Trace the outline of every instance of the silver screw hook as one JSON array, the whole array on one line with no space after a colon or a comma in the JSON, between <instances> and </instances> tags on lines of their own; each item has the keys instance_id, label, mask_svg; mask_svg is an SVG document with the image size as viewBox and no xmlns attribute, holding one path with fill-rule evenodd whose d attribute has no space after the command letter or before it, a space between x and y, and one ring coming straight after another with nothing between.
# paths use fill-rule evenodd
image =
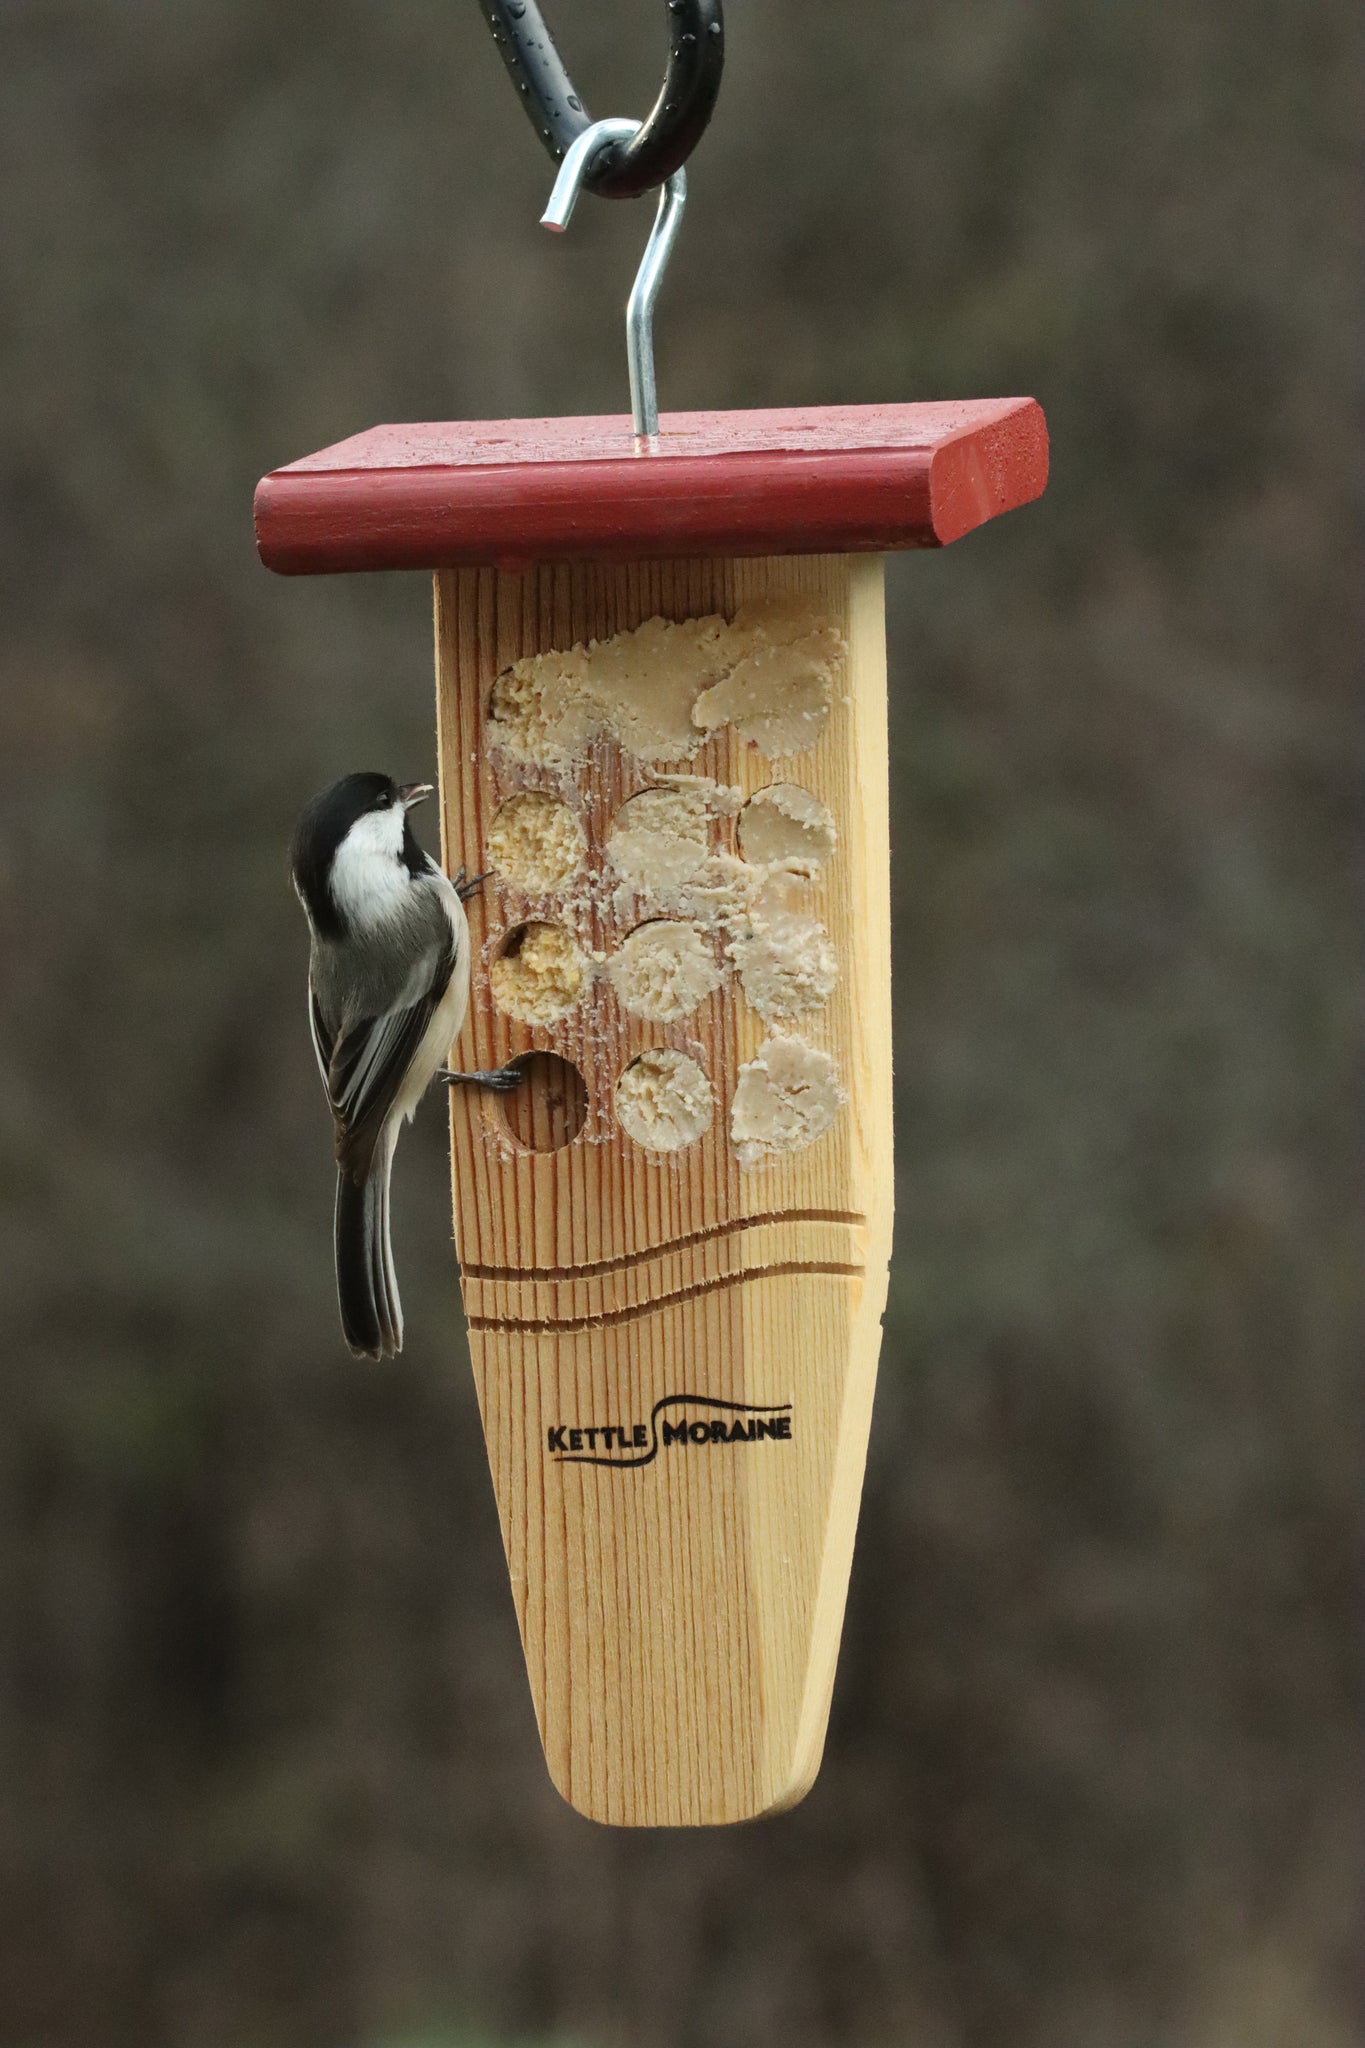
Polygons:
<instances>
[{"instance_id":1,"label":"silver screw hook","mask_svg":"<svg viewBox=\"0 0 1365 2048\"><path fill-rule=\"evenodd\" d=\"M686 173L680 168L669 177L661 192L658 210L626 307L628 365L634 430L637 441L652 442L658 435L658 410L652 332L653 308L682 219L686 195ZM641 124L624 118L608 118L592 124L568 147L540 224L561 233L569 223L589 163L605 143L628 140L638 132Z\"/></svg>"}]
</instances>

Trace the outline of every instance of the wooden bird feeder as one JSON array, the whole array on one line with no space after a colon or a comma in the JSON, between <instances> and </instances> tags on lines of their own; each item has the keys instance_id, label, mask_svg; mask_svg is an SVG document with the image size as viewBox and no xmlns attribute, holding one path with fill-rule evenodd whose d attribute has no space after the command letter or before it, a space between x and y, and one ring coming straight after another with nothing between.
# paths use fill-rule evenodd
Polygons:
<instances>
[{"instance_id":1,"label":"wooden bird feeder","mask_svg":"<svg viewBox=\"0 0 1365 2048\"><path fill-rule=\"evenodd\" d=\"M812 1784L823 1747L861 1490L891 1246L893 1171L887 716L882 551L943 545L1042 492L1047 462L1044 417L1032 399L665 415L648 436L628 416L377 427L269 474L256 494L261 559L284 574L433 571L444 864L490 879L469 904L474 966L469 1015L452 1064L477 1070L521 1059L527 1078L513 1095L451 1090L454 1221L472 1363L535 1710L553 1782L578 1811L606 1823L671 1825L737 1821L791 1806Z\"/></svg>"}]
</instances>

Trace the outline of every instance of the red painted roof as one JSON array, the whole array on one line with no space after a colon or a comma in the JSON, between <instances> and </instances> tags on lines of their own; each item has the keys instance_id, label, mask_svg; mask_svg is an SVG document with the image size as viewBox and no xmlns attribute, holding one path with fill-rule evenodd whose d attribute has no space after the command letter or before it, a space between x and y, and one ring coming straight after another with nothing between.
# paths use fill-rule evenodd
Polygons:
<instances>
[{"instance_id":1,"label":"red painted roof","mask_svg":"<svg viewBox=\"0 0 1365 2048\"><path fill-rule=\"evenodd\" d=\"M377 427L267 475L256 489L255 513L258 547L265 565L284 573L318 573L476 564L519 566L534 560L864 551L942 545L1042 493L1047 475L1047 432L1041 408L1030 399L664 415L657 443L637 451L628 416Z\"/></svg>"}]
</instances>

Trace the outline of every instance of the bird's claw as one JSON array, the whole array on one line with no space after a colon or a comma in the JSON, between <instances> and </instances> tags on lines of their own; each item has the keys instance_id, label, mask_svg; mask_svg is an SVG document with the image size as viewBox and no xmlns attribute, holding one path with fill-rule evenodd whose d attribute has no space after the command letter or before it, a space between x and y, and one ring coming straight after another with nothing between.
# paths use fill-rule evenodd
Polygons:
<instances>
[{"instance_id":1,"label":"bird's claw","mask_svg":"<svg viewBox=\"0 0 1365 2048\"><path fill-rule=\"evenodd\" d=\"M489 1072L480 1076L481 1085L495 1092L506 1093L513 1092L523 1084L526 1078L525 1070L520 1065L507 1067Z\"/></svg>"},{"instance_id":2,"label":"bird's claw","mask_svg":"<svg viewBox=\"0 0 1365 2048\"><path fill-rule=\"evenodd\" d=\"M462 902L467 900L490 878L492 870L468 880L465 877L466 872L463 866L454 880L454 886L457 894Z\"/></svg>"},{"instance_id":3,"label":"bird's claw","mask_svg":"<svg viewBox=\"0 0 1365 2048\"><path fill-rule=\"evenodd\" d=\"M521 1085L525 1077L525 1070L520 1064L513 1062L498 1069L463 1072L445 1069L439 1070L436 1078L450 1085L476 1085L494 1092L511 1092Z\"/></svg>"}]
</instances>

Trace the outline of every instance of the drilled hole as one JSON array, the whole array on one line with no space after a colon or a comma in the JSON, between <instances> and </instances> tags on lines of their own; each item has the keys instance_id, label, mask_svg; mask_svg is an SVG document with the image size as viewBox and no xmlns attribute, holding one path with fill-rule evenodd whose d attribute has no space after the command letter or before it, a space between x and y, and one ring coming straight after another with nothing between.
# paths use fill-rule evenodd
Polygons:
<instances>
[{"instance_id":1,"label":"drilled hole","mask_svg":"<svg viewBox=\"0 0 1365 2048\"><path fill-rule=\"evenodd\" d=\"M741 812L738 825L738 841L743 857L753 862L797 862L814 874L834 852L837 837L833 817L828 807L808 790L794 783L776 783L756 792Z\"/></svg>"},{"instance_id":2,"label":"drilled hole","mask_svg":"<svg viewBox=\"0 0 1365 2048\"><path fill-rule=\"evenodd\" d=\"M714 1094L709 1080L696 1059L669 1047L649 1048L628 1065L616 1085L617 1118L628 1136L649 1152L674 1153L693 1143L708 1128L714 1113Z\"/></svg>"},{"instance_id":3,"label":"drilled hole","mask_svg":"<svg viewBox=\"0 0 1365 2048\"><path fill-rule=\"evenodd\" d=\"M541 895L564 888L581 867L586 849L586 838L581 820L567 804L546 792L528 789L513 796L501 807L487 835L488 858L498 873L527 893Z\"/></svg>"},{"instance_id":4,"label":"drilled hole","mask_svg":"<svg viewBox=\"0 0 1365 2048\"><path fill-rule=\"evenodd\" d=\"M558 1150L574 1141L583 1129L587 1113L587 1089L582 1074L573 1063L550 1051L536 1050L515 1061L525 1077L520 1087L498 1098L509 1130L520 1146L539 1152Z\"/></svg>"},{"instance_id":5,"label":"drilled hole","mask_svg":"<svg viewBox=\"0 0 1365 2048\"><path fill-rule=\"evenodd\" d=\"M709 814L704 794L696 786L680 783L653 787L627 800L619 809L607 843L607 856L616 874L633 888L644 892L676 889L698 870L708 854Z\"/></svg>"},{"instance_id":6,"label":"drilled hole","mask_svg":"<svg viewBox=\"0 0 1365 2048\"><path fill-rule=\"evenodd\" d=\"M581 996L587 984L588 963L574 936L561 925L532 920L514 928L506 936L490 968L490 984L495 1001L505 1012L521 1021L534 1024L549 1024L565 1014Z\"/></svg>"},{"instance_id":7,"label":"drilled hole","mask_svg":"<svg viewBox=\"0 0 1365 2048\"><path fill-rule=\"evenodd\" d=\"M693 923L657 918L640 924L626 938L609 963L607 976L624 1008L633 1015L651 1021L672 1022L689 1013L719 986L723 975L715 960L713 947Z\"/></svg>"}]
</instances>

